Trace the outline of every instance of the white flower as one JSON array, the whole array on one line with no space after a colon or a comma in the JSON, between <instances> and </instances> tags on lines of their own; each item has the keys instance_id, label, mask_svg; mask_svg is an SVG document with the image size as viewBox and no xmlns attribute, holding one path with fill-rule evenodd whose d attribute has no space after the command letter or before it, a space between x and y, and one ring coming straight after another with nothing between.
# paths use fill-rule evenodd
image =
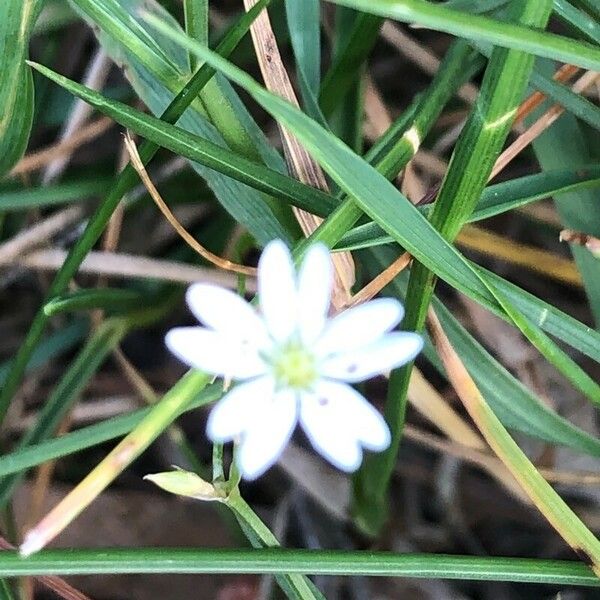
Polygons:
<instances>
[{"instance_id":1,"label":"white flower","mask_svg":"<svg viewBox=\"0 0 600 600\"><path fill-rule=\"evenodd\" d=\"M379 452L390 444L390 432L383 418L349 383L362 381L412 360L422 348L422 338L415 333L390 332L403 318L403 306L394 299L378 299L347 310L328 321L332 279L332 263L327 248L319 243L310 247L297 275L289 252L282 241L272 241L263 251L258 268L258 289L261 313L233 292L208 284L192 284L187 293L187 302L193 313L207 327L182 327L167 332L166 343L170 350L186 364L209 373L241 381L226 394L209 415L207 434L215 442L236 441L239 445L238 464L243 477L253 479L264 473L276 460L288 442L298 421L314 447L334 465L347 472L356 470L362 461L362 447Z\"/></svg>"}]
</instances>

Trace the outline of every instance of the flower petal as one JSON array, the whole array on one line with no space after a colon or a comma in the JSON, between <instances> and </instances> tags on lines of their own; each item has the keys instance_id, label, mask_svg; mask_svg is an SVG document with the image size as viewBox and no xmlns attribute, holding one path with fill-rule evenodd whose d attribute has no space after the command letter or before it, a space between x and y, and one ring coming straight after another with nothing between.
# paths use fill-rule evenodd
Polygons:
<instances>
[{"instance_id":1,"label":"flower petal","mask_svg":"<svg viewBox=\"0 0 600 600\"><path fill-rule=\"evenodd\" d=\"M199 327L183 327L173 329L168 332L165 339L166 344L170 351L187 365L211 374L236 379L246 379L265 374L267 367L258 353L258 348L251 343L247 343L232 335Z\"/></svg>"},{"instance_id":2,"label":"flower petal","mask_svg":"<svg viewBox=\"0 0 600 600\"><path fill-rule=\"evenodd\" d=\"M187 303L196 318L209 328L219 331L232 334L255 341L258 344L267 340L267 335L265 325L255 309L241 297L229 290L210 284L199 283L190 286L186 294Z\"/></svg>"},{"instance_id":3,"label":"flower petal","mask_svg":"<svg viewBox=\"0 0 600 600\"><path fill-rule=\"evenodd\" d=\"M274 240L265 247L258 264L258 288L260 305L264 320L271 336L278 341L283 341L290 337L297 328L297 295L295 270L289 250L281 240Z\"/></svg>"},{"instance_id":4,"label":"flower petal","mask_svg":"<svg viewBox=\"0 0 600 600\"><path fill-rule=\"evenodd\" d=\"M381 337L375 342L362 348L345 352L329 357L320 363L319 371L322 376L349 382L356 382L368 379L378 374L386 372L408 362L416 357L423 345L423 340L418 334L410 332L392 332Z\"/></svg>"},{"instance_id":5,"label":"flower petal","mask_svg":"<svg viewBox=\"0 0 600 600\"><path fill-rule=\"evenodd\" d=\"M261 409L268 405L274 394L275 382L270 376L263 376L235 386L216 405L210 413L207 424L207 435L214 442L224 442L232 440L245 431L252 428L258 419L269 419L269 414L261 414Z\"/></svg>"},{"instance_id":6,"label":"flower petal","mask_svg":"<svg viewBox=\"0 0 600 600\"><path fill-rule=\"evenodd\" d=\"M321 357L358 348L369 345L394 327L401 321L404 314L404 310L400 302L391 298L380 298L344 311L331 320L327 325L322 335L317 342L315 348L316 353Z\"/></svg>"},{"instance_id":7,"label":"flower petal","mask_svg":"<svg viewBox=\"0 0 600 600\"><path fill-rule=\"evenodd\" d=\"M359 467L362 461L362 451L353 423L350 427L346 426L349 411L332 397L321 394L321 388L320 383L314 393L302 393L300 408L300 422L302 427L314 448L336 467L347 472L353 472Z\"/></svg>"},{"instance_id":8,"label":"flower petal","mask_svg":"<svg viewBox=\"0 0 600 600\"><path fill-rule=\"evenodd\" d=\"M258 477L274 464L287 444L294 430L297 420L297 401L296 394L290 390L285 390L275 394L269 401L262 404L260 411L251 428L245 432L237 456L238 466L243 477L250 480Z\"/></svg>"},{"instance_id":9,"label":"flower petal","mask_svg":"<svg viewBox=\"0 0 600 600\"><path fill-rule=\"evenodd\" d=\"M299 271L298 278L298 311L299 327L303 342L311 345L321 333L325 325L330 304L333 279L332 261L328 249L324 244L319 243L311 246L307 252Z\"/></svg>"}]
</instances>

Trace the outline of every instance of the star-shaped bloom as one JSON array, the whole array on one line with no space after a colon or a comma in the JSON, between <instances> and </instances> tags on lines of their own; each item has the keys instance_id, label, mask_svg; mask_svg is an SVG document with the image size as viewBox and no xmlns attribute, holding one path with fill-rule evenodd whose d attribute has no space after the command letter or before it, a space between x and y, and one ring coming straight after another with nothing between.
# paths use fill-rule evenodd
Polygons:
<instances>
[{"instance_id":1,"label":"star-shaped bloom","mask_svg":"<svg viewBox=\"0 0 600 600\"><path fill-rule=\"evenodd\" d=\"M403 306L394 298L377 299L347 310L328 320L333 275L331 257L323 244L311 245L297 274L288 248L277 239L266 246L258 264L258 289L260 311L231 291L208 284L193 284L187 292L187 302L192 312L206 326L176 328L168 332L165 343L174 354L191 367L238 382L219 402L208 417L207 434L214 442L236 441L239 446L237 456L239 469L245 478L254 479L266 471L276 460L287 444L298 422L317 451L337 467L348 472L356 471L362 460L363 448L379 452L390 444L390 432L380 413L351 385L397 367L413 359L422 348L422 338L416 333L391 331L403 318Z\"/></svg>"}]
</instances>

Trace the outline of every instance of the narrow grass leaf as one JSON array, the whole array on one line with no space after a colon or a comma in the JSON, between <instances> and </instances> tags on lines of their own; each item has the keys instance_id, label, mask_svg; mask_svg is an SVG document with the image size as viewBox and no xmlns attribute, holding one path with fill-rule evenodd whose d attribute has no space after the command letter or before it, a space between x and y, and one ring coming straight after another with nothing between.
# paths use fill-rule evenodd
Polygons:
<instances>
[{"instance_id":1,"label":"narrow grass leaf","mask_svg":"<svg viewBox=\"0 0 600 600\"><path fill-rule=\"evenodd\" d=\"M469 14L447 8L440 4L433 4L424 0L328 0L333 3L351 7L368 13L416 24L435 30L465 38L489 43L576 65L586 69L600 70L600 49L595 45L571 39L567 37L540 31L524 26L479 15Z\"/></svg>"}]
</instances>

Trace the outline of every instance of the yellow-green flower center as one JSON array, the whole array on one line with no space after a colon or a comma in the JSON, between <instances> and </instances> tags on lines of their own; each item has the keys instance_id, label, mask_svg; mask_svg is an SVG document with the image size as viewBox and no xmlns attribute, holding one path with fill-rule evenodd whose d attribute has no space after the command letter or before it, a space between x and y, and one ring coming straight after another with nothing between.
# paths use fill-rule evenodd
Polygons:
<instances>
[{"instance_id":1,"label":"yellow-green flower center","mask_svg":"<svg viewBox=\"0 0 600 600\"><path fill-rule=\"evenodd\" d=\"M309 389L318 377L316 361L314 356L303 346L296 342L290 342L282 347L273 359L273 364L274 376L279 387L290 387L296 389Z\"/></svg>"}]
</instances>

